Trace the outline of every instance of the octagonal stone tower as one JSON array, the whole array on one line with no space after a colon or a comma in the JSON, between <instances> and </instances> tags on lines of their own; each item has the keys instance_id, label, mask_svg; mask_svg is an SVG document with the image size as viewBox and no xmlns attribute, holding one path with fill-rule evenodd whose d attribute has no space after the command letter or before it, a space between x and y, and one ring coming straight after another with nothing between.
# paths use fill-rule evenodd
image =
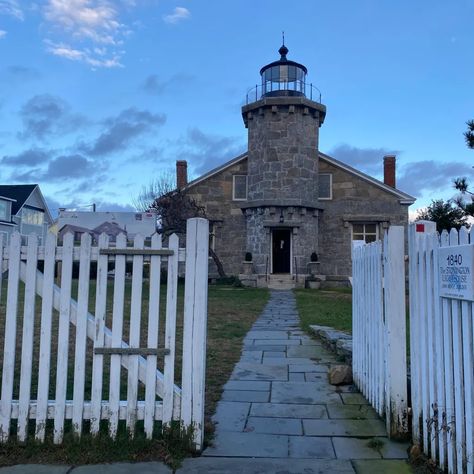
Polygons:
<instances>
[{"instance_id":1,"label":"octagonal stone tower","mask_svg":"<svg viewBox=\"0 0 474 474\"><path fill-rule=\"evenodd\" d=\"M277 274L305 274L311 253L318 251L318 144L319 128L325 120L326 108L320 102L320 93L314 94L315 88L306 83L306 66L287 59L288 50L284 44L279 50L280 59L265 66L260 71L262 83L247 95L247 103L242 109L243 120L248 130L248 189L247 202L242 206L246 217L247 233L247 251L252 252L255 272L260 275Z\"/></svg>"}]
</instances>

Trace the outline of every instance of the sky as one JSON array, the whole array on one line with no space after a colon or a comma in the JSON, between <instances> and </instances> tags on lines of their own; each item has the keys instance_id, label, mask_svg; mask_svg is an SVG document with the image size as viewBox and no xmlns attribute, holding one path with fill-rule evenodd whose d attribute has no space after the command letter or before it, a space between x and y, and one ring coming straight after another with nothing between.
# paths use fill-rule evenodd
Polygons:
<instances>
[{"instance_id":1,"label":"sky","mask_svg":"<svg viewBox=\"0 0 474 474\"><path fill-rule=\"evenodd\" d=\"M85 209L95 202L99 210L132 210L135 198L152 180L174 172L176 159L187 159L191 179L246 151L247 135L240 112L248 89L260 82L259 68L277 59L283 29L290 58L308 67L308 80L320 89L328 113L320 131L320 150L377 178L382 178L382 155L394 152L397 156L397 187L417 198L411 213L437 199L453 197L452 179L463 175L474 181L474 150L467 149L463 136L467 120L474 119L474 0L401 0L301 0L297 2L257 0L224 1L220 0L0 0L0 184L38 183L55 217L59 207Z\"/></svg>"}]
</instances>

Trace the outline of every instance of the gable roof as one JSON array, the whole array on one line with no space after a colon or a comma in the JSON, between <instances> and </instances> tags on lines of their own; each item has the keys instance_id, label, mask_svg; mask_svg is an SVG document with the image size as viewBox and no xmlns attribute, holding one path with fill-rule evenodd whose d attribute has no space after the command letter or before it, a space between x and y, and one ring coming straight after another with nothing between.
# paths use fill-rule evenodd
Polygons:
<instances>
[{"instance_id":1,"label":"gable roof","mask_svg":"<svg viewBox=\"0 0 474 474\"><path fill-rule=\"evenodd\" d=\"M28 184L24 185L0 185L0 195L8 197L14 200L12 203L12 208L11 215L17 215L33 192L37 189L41 200L43 204L44 211L47 215L50 221L52 221L52 218L45 200L42 194L38 184Z\"/></svg>"},{"instance_id":2,"label":"gable roof","mask_svg":"<svg viewBox=\"0 0 474 474\"><path fill-rule=\"evenodd\" d=\"M395 188L393 188L374 178L350 166L323 153L319 152L319 159L323 160L330 164L358 177L359 178L368 182L399 198L401 204L411 204L415 202L416 198ZM196 179L188 183L184 190L188 189L224 171L228 168L241 162L248 158L248 153L244 153L218 167L215 168Z\"/></svg>"},{"instance_id":3,"label":"gable roof","mask_svg":"<svg viewBox=\"0 0 474 474\"><path fill-rule=\"evenodd\" d=\"M354 168L347 164L320 152L319 153L319 158L334 166L344 170L390 193L395 195L400 198L400 203L405 204L411 204L415 202L416 198L406 193L397 189L387 185L381 181L370 176Z\"/></svg>"},{"instance_id":4,"label":"gable roof","mask_svg":"<svg viewBox=\"0 0 474 474\"><path fill-rule=\"evenodd\" d=\"M33 184L29 185L0 185L0 195L8 197L15 200L15 202L12 202L12 215L16 215L23 206L28 198L31 194L37 185L38 184Z\"/></svg>"}]
</instances>

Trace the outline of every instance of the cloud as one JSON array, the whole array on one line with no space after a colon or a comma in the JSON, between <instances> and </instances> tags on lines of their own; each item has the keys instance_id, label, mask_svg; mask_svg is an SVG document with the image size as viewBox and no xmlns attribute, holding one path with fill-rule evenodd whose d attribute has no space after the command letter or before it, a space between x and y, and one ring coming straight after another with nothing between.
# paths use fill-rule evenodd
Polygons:
<instances>
[{"instance_id":1,"label":"cloud","mask_svg":"<svg viewBox=\"0 0 474 474\"><path fill-rule=\"evenodd\" d=\"M117 43L116 34L123 26L118 20L118 12L110 2L103 0L48 0L44 8L44 18L53 25L69 33L76 38L91 40L96 43L107 44L112 45Z\"/></svg>"},{"instance_id":2,"label":"cloud","mask_svg":"<svg viewBox=\"0 0 474 474\"><path fill-rule=\"evenodd\" d=\"M6 70L7 74L18 80L24 81L36 79L40 77L40 72L36 69L27 66L19 65L9 66Z\"/></svg>"},{"instance_id":3,"label":"cloud","mask_svg":"<svg viewBox=\"0 0 474 474\"><path fill-rule=\"evenodd\" d=\"M2 30L0 30L0 39L2 39L6 37L7 33L6 31Z\"/></svg>"},{"instance_id":4,"label":"cloud","mask_svg":"<svg viewBox=\"0 0 474 474\"><path fill-rule=\"evenodd\" d=\"M20 134L20 138L30 138L44 140L47 136L59 133L67 133L75 131L87 122L82 116L71 113L69 105L59 97L46 94L41 95L37 95L28 100L21 109L20 113L23 123L23 130Z\"/></svg>"},{"instance_id":5,"label":"cloud","mask_svg":"<svg viewBox=\"0 0 474 474\"><path fill-rule=\"evenodd\" d=\"M67 44L63 43L55 43L47 39L45 42L47 46L47 51L56 56L64 58L73 61L83 62L95 68L110 68L123 67L123 64L120 62L123 52L116 52L109 55L107 50L98 48L90 49L91 48L78 49L74 48Z\"/></svg>"},{"instance_id":6,"label":"cloud","mask_svg":"<svg viewBox=\"0 0 474 474\"><path fill-rule=\"evenodd\" d=\"M140 110L132 107L122 111L116 116L105 121L105 129L95 141L93 144L85 144L81 147L83 151L93 156L101 156L124 150L134 139L164 124L166 120L166 116L162 114L155 114L146 110Z\"/></svg>"},{"instance_id":7,"label":"cloud","mask_svg":"<svg viewBox=\"0 0 474 474\"><path fill-rule=\"evenodd\" d=\"M405 165L400 172L400 177L397 183L397 188L416 197L422 195L424 191L438 191L442 193L450 190L454 195L453 179L464 176L474 179L474 171L469 164L458 162L451 162L443 163L431 160L413 162Z\"/></svg>"},{"instance_id":8,"label":"cloud","mask_svg":"<svg viewBox=\"0 0 474 474\"><path fill-rule=\"evenodd\" d=\"M102 176L103 172L108 168L108 162L101 160L100 163L87 158L79 153L68 155L61 155L50 160L47 164L46 168L34 168L25 172L15 172L12 177L17 181L37 181L58 183L69 182L72 180L82 180L86 183L88 188L96 184L97 178Z\"/></svg>"},{"instance_id":9,"label":"cloud","mask_svg":"<svg viewBox=\"0 0 474 474\"><path fill-rule=\"evenodd\" d=\"M200 174L216 167L232 158L236 157L244 151L245 145L238 139L234 137L226 137L207 134L197 128L193 128L188 130L186 137L179 142L178 159L187 159L192 165L196 172Z\"/></svg>"},{"instance_id":10,"label":"cloud","mask_svg":"<svg viewBox=\"0 0 474 474\"><path fill-rule=\"evenodd\" d=\"M0 0L0 15L5 15L10 16L18 20L22 21L24 20L24 16L23 12L18 3L17 0Z\"/></svg>"},{"instance_id":11,"label":"cloud","mask_svg":"<svg viewBox=\"0 0 474 474\"><path fill-rule=\"evenodd\" d=\"M159 76L155 74L149 75L145 80L141 86L142 90L151 95L161 95L169 89L173 88L173 86L180 86L185 85L194 80L196 78L189 74L183 73L175 74L166 80L160 80Z\"/></svg>"},{"instance_id":12,"label":"cloud","mask_svg":"<svg viewBox=\"0 0 474 474\"><path fill-rule=\"evenodd\" d=\"M16 166L36 166L47 163L51 157L51 153L41 149L34 148L24 151L16 155L4 156L0 161L1 165Z\"/></svg>"},{"instance_id":13,"label":"cloud","mask_svg":"<svg viewBox=\"0 0 474 474\"><path fill-rule=\"evenodd\" d=\"M167 23L172 24L176 24L182 21L190 18L191 14L189 10L183 7L175 7L175 8L171 14L165 15L163 16L163 20Z\"/></svg>"},{"instance_id":14,"label":"cloud","mask_svg":"<svg viewBox=\"0 0 474 474\"><path fill-rule=\"evenodd\" d=\"M383 156L390 154L399 155L400 151L386 149L384 148L361 148L352 146L348 144L340 144L329 151L328 155L329 155L357 169L372 175L373 174L380 175L383 171Z\"/></svg>"},{"instance_id":15,"label":"cloud","mask_svg":"<svg viewBox=\"0 0 474 474\"><path fill-rule=\"evenodd\" d=\"M124 39L131 33L130 29L119 20L119 7L123 4L129 8L134 7L133 3L127 2L113 2L106 0L47 0L46 4L43 9L43 16L51 29L45 42L47 51L56 56L69 60L83 62L95 68L103 67L109 68L122 66L120 59L124 53L122 46ZM51 38L52 33L56 35L56 39Z\"/></svg>"}]
</instances>

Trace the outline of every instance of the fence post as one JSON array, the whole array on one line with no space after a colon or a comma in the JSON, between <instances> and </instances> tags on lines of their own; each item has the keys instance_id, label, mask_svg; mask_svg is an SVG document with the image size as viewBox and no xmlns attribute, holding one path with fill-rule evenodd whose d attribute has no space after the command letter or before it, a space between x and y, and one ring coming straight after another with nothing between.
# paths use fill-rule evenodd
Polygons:
<instances>
[{"instance_id":1,"label":"fence post","mask_svg":"<svg viewBox=\"0 0 474 474\"><path fill-rule=\"evenodd\" d=\"M384 247L384 280L385 302L386 348L386 415L387 431L390 437L401 438L406 437L408 430L407 395L406 328L405 285L404 238L404 226L391 226L388 231Z\"/></svg>"},{"instance_id":2,"label":"fence post","mask_svg":"<svg viewBox=\"0 0 474 474\"><path fill-rule=\"evenodd\" d=\"M207 318L208 276L209 230L209 222L202 218L192 218L187 221L186 244L186 263L184 315L183 353L181 418L184 429L192 425L194 450L198 451L202 449L204 430L204 411L205 389Z\"/></svg>"}]
</instances>

